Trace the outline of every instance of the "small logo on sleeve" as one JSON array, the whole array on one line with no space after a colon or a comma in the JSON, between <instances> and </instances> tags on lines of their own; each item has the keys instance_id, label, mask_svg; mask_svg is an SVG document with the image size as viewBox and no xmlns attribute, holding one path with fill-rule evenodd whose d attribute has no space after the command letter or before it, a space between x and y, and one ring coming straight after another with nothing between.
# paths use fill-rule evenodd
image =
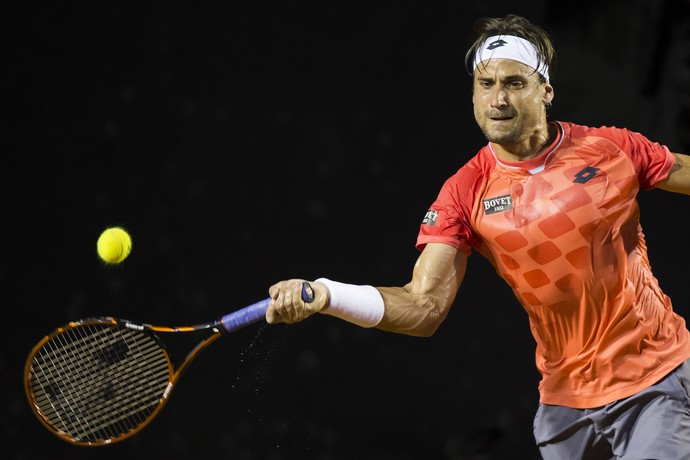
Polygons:
<instances>
[{"instance_id":1,"label":"small logo on sleeve","mask_svg":"<svg viewBox=\"0 0 690 460\"><path fill-rule=\"evenodd\" d=\"M437 222L438 212L434 210L428 210L426 213L422 223L424 225L434 226Z\"/></svg>"},{"instance_id":2,"label":"small logo on sleeve","mask_svg":"<svg viewBox=\"0 0 690 460\"><path fill-rule=\"evenodd\" d=\"M484 211L486 215L502 212L512 209L513 207L512 199L510 195L505 195L496 197L483 200Z\"/></svg>"}]
</instances>

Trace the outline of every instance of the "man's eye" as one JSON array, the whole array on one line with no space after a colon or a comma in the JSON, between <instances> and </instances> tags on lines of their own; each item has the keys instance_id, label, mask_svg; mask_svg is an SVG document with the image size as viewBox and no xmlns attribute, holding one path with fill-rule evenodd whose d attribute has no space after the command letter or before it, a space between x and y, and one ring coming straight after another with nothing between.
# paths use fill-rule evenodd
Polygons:
<instances>
[{"instance_id":1,"label":"man's eye","mask_svg":"<svg viewBox=\"0 0 690 460\"><path fill-rule=\"evenodd\" d=\"M519 89L523 87L524 87L524 85L522 81L512 81L508 83L508 87L512 89Z\"/></svg>"}]
</instances>

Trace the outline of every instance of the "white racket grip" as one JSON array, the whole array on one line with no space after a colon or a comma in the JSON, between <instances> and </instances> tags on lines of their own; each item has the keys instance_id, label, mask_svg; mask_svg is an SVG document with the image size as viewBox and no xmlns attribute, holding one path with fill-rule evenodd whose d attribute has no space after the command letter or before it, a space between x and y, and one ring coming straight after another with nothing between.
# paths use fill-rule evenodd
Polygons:
<instances>
[{"instance_id":1,"label":"white racket grip","mask_svg":"<svg viewBox=\"0 0 690 460\"><path fill-rule=\"evenodd\" d=\"M321 311L320 313L331 315L362 327L369 328L374 327L380 323L384 315L385 307L383 299L377 289L369 285L356 285L341 283L324 278L320 278L315 281L323 284L328 288L330 295L330 299L329 306Z\"/></svg>"}]
</instances>

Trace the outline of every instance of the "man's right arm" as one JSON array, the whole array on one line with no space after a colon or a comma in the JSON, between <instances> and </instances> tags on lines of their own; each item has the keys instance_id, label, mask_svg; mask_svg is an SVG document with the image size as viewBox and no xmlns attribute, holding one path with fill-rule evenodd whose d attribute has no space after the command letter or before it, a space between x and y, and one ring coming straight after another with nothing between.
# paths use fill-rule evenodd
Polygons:
<instances>
[{"instance_id":1,"label":"man's right arm","mask_svg":"<svg viewBox=\"0 0 690 460\"><path fill-rule=\"evenodd\" d=\"M439 243L430 243L423 250L414 267L412 281L403 287L378 287L385 304L383 319L376 327L382 330L416 336L431 336L445 319L458 291L465 274L468 255L451 246Z\"/></svg>"},{"instance_id":2,"label":"man's right arm","mask_svg":"<svg viewBox=\"0 0 690 460\"><path fill-rule=\"evenodd\" d=\"M313 300L308 302L302 299L304 279L291 279L277 283L268 290L272 299L267 309L266 318L269 323L297 323L318 312L332 315L353 323L392 332L416 336L431 336L446 317L464 276L468 255L447 244L428 243L414 265L412 280L403 287L378 287L349 285L322 279L310 283L313 293ZM335 293L329 289L337 289L337 300L333 298Z\"/></svg>"}]
</instances>

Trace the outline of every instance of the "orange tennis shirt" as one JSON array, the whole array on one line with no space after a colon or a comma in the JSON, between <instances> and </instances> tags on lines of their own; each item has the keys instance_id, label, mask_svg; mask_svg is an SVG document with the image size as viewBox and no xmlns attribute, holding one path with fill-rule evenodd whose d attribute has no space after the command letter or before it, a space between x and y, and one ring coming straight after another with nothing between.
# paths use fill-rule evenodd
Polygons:
<instances>
[{"instance_id":1,"label":"orange tennis shirt","mask_svg":"<svg viewBox=\"0 0 690 460\"><path fill-rule=\"evenodd\" d=\"M556 121L559 134L555 142L540 156L525 162L499 161L489 143L445 183L421 225L417 245L421 250L427 243L444 243L470 254L473 249L485 256L511 288L529 316L531 330L536 342L536 365L542 376L539 386L541 403L580 408L598 407L634 394L658 381L690 356L690 336L683 318L673 311L671 301L663 292L651 271L636 198L639 189L649 189L669 174L674 158L667 148L629 130L606 127L594 128Z\"/></svg>"}]
</instances>

